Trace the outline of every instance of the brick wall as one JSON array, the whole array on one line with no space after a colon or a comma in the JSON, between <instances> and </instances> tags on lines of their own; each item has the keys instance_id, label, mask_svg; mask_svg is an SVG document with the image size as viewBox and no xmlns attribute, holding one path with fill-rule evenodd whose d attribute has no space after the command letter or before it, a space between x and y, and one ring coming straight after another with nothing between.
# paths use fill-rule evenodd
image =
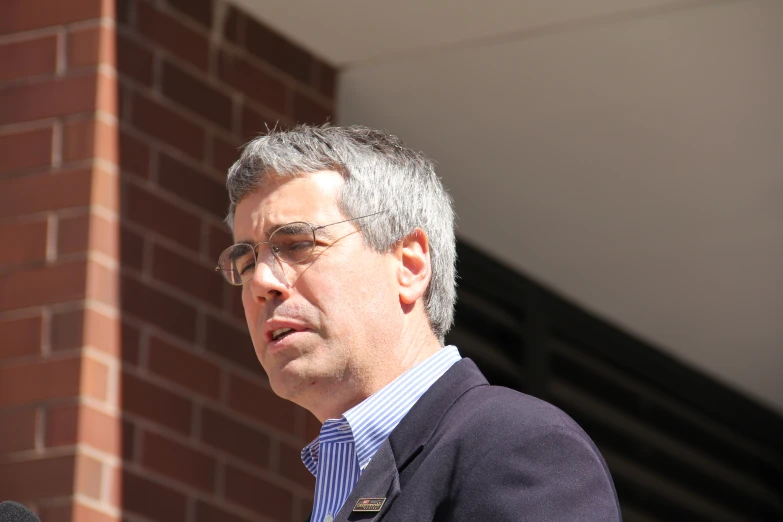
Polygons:
<instances>
[{"instance_id":1,"label":"brick wall","mask_svg":"<svg viewBox=\"0 0 783 522\"><path fill-rule=\"evenodd\" d=\"M0 174L0 448L0 500L14 499L35 507L45 521L302 521L309 511L313 482L298 460L299 450L315 433L319 425L309 414L274 396L255 357L244 322L238 289L227 286L213 270L218 253L231 242L222 222L227 204L224 183L226 169L238 156L237 147L275 123L322 122L332 114L336 71L222 0L69 0L5 0L0 7Z\"/></svg>"},{"instance_id":2,"label":"brick wall","mask_svg":"<svg viewBox=\"0 0 783 522\"><path fill-rule=\"evenodd\" d=\"M114 519L119 507L113 496L120 444L120 414L117 407L119 362L118 224L119 208L117 88L113 72L114 3L98 0L54 3L43 0L5 0L0 8L0 246L0 499L19 499L36 508L46 522L76 519L100 522Z\"/></svg>"}]
</instances>

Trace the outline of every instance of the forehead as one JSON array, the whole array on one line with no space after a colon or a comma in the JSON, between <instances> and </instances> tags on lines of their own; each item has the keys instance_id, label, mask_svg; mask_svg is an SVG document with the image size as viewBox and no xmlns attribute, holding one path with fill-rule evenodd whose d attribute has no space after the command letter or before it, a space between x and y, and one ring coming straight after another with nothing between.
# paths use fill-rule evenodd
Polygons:
<instances>
[{"instance_id":1,"label":"forehead","mask_svg":"<svg viewBox=\"0 0 783 522\"><path fill-rule=\"evenodd\" d=\"M256 240L277 226L296 221L302 221L317 224L331 219L335 221L344 218L337 202L344 180L339 173L332 171L323 171L294 177L284 178L278 176L268 177L261 186L238 203L234 214L234 240L252 239Z\"/></svg>"}]
</instances>

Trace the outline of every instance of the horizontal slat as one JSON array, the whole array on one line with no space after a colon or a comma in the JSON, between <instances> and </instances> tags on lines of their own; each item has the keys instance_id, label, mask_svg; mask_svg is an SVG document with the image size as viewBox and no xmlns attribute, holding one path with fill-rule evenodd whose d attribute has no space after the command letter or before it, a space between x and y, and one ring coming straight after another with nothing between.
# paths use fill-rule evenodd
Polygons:
<instances>
[{"instance_id":1,"label":"horizontal slat","mask_svg":"<svg viewBox=\"0 0 783 522\"><path fill-rule=\"evenodd\" d=\"M622 412L595 399L584 391L554 378L550 384L550 393L553 401L576 419L595 439L602 451L609 450L642 468L665 478L669 484L677 484L682 491L690 491L701 498L744 513L757 513L761 515L780 516L775 492L753 478L743 475L702 453L697 448L691 447L629 417Z\"/></svg>"},{"instance_id":2,"label":"horizontal slat","mask_svg":"<svg viewBox=\"0 0 783 522\"><path fill-rule=\"evenodd\" d=\"M574 383L622 409L679 439L698 446L701 450L712 454L715 459L726 461L734 468L743 470L750 475L756 475L759 469L768 468L768 473L781 474L781 470L771 467L778 457L775 452L749 440L743 435L707 417L686 403L684 404L648 385L633 379L619 370L576 349L556 338L550 338L549 347L553 352L552 371L561 378Z\"/></svg>"},{"instance_id":3,"label":"horizontal slat","mask_svg":"<svg viewBox=\"0 0 783 522\"><path fill-rule=\"evenodd\" d=\"M475 334L472 330L456 325L447 336L447 342L458 347L462 356L471 358L478 366L492 384L505 386L520 390L524 389L525 377L525 371L523 367L511 359L504 351L489 343L482 337Z\"/></svg>"},{"instance_id":4,"label":"horizontal slat","mask_svg":"<svg viewBox=\"0 0 783 522\"><path fill-rule=\"evenodd\" d=\"M643 381L678 399L691 404L694 408L722 424L732 427L754 441L777 449L783 437L783 416L758 402L753 401L664 353L597 319L552 295L553 304L552 308L553 332L565 340L589 346L591 352L615 365L630 377Z\"/></svg>"}]
</instances>

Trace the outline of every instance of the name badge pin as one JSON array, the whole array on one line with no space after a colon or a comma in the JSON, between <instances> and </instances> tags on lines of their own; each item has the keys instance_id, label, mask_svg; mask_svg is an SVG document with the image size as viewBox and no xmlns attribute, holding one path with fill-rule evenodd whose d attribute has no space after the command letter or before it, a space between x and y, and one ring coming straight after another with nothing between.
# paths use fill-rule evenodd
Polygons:
<instances>
[{"instance_id":1,"label":"name badge pin","mask_svg":"<svg viewBox=\"0 0 783 522\"><path fill-rule=\"evenodd\" d=\"M386 498L361 498L357 500L357 501L353 509L354 512L379 512L386 500Z\"/></svg>"}]
</instances>

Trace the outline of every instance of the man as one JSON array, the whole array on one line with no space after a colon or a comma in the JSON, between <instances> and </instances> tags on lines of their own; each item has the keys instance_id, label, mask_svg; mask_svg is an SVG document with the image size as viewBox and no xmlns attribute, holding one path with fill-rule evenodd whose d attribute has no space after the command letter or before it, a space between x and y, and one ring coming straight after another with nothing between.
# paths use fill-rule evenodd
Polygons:
<instances>
[{"instance_id":1,"label":"man","mask_svg":"<svg viewBox=\"0 0 783 522\"><path fill-rule=\"evenodd\" d=\"M455 239L451 201L427 158L404 147L397 138L365 127L301 127L288 131L274 131L250 142L229 172L227 183L231 203L228 218L236 243L221 254L218 267L229 282L241 286L245 314L255 350L275 393L311 411L323 424L319 437L302 450L303 462L317 479L311 522L358 520L417 521L516 521L619 521L620 513L610 473L591 439L566 415L549 404L508 389L490 386L470 359L461 359L456 347L444 347L444 337L452 323L455 298Z\"/></svg>"}]
</instances>

